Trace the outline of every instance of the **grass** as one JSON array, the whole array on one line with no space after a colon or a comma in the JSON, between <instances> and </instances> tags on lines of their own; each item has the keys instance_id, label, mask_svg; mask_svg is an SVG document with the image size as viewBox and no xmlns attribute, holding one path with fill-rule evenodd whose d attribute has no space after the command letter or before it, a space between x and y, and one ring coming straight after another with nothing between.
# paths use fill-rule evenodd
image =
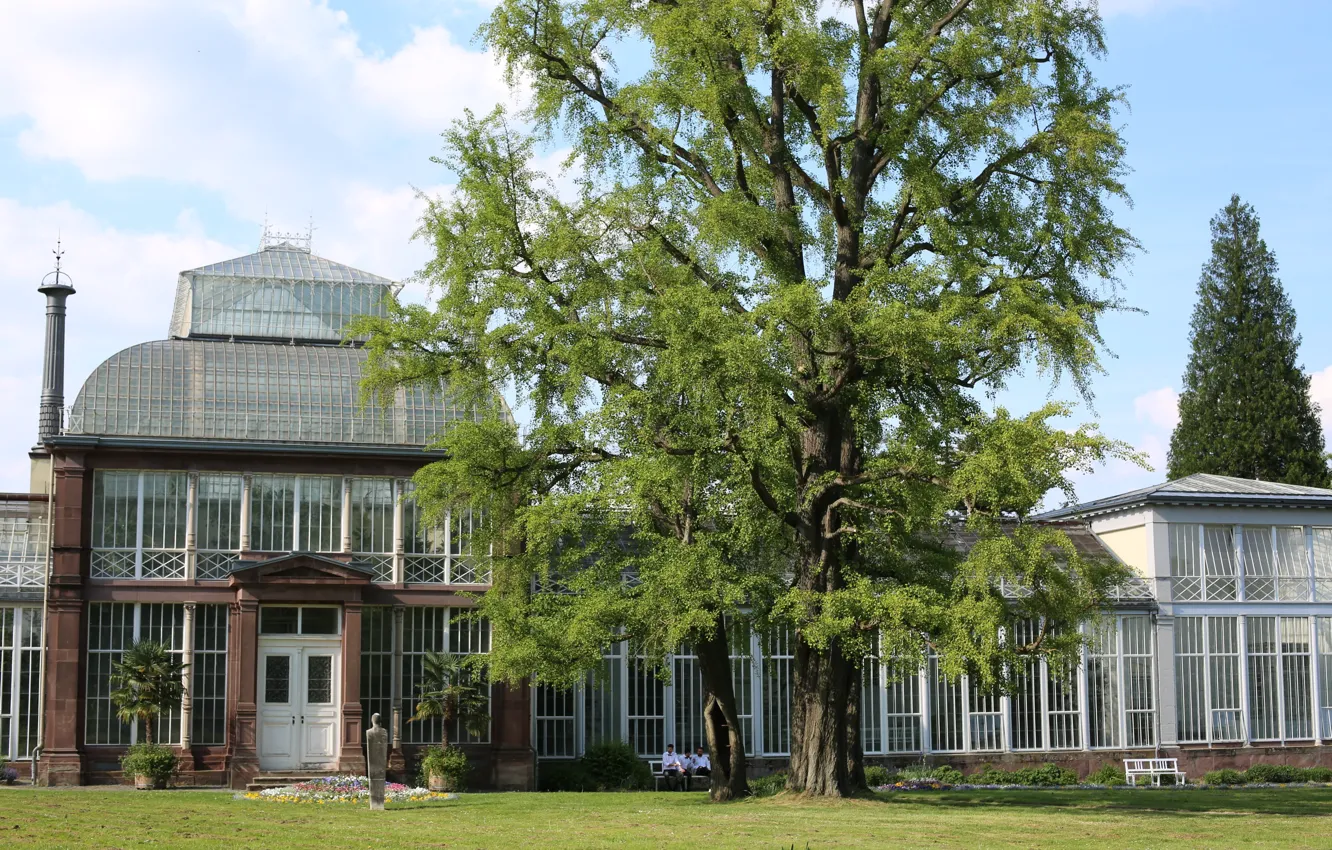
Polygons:
<instances>
[{"instance_id":1,"label":"grass","mask_svg":"<svg viewBox=\"0 0 1332 850\"><path fill-rule=\"evenodd\" d=\"M363 807L290 805L234 800L229 793L202 791L137 792L117 789L6 789L0 793L0 832L7 847L57 847L302 848L373 847L448 848L604 848L673 847L702 848L967 847L1332 847L1332 788L1198 791L1014 791L910 793L841 801L809 801L782 796L715 806L698 794L642 793L600 794L471 794L446 803L405 805L374 815Z\"/></svg>"}]
</instances>

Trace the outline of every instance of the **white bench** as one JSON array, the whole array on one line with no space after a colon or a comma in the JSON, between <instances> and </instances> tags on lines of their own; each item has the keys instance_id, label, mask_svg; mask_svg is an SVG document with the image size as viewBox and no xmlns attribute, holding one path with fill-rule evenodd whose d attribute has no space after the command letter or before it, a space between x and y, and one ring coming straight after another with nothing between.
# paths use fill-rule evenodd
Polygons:
<instances>
[{"instance_id":1,"label":"white bench","mask_svg":"<svg viewBox=\"0 0 1332 850\"><path fill-rule=\"evenodd\" d=\"M662 781L666 778L662 769L662 761L659 759L652 759L647 762L654 779L654 784L655 790L660 790ZM685 787L684 783L687 782L683 773L677 779L681 783L681 787Z\"/></svg>"},{"instance_id":2,"label":"white bench","mask_svg":"<svg viewBox=\"0 0 1332 850\"><path fill-rule=\"evenodd\" d=\"M1153 785L1159 786L1161 776L1173 776L1175 785L1184 785L1186 775L1178 770L1177 759L1123 759L1126 779L1130 785L1137 786L1137 777L1150 777Z\"/></svg>"}]
</instances>

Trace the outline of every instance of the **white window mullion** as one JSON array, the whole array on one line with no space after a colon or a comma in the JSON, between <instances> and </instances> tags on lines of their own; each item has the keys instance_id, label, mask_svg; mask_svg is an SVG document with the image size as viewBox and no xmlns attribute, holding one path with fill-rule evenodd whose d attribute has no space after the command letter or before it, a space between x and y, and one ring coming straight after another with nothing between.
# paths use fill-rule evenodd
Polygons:
<instances>
[{"instance_id":1,"label":"white window mullion","mask_svg":"<svg viewBox=\"0 0 1332 850\"><path fill-rule=\"evenodd\" d=\"M1276 658L1275 675L1277 686L1277 722L1282 746L1286 746L1287 730L1285 705L1286 691L1286 668L1284 662L1284 639L1282 618L1278 615L1274 620L1274 638Z\"/></svg>"},{"instance_id":2,"label":"white window mullion","mask_svg":"<svg viewBox=\"0 0 1332 850\"><path fill-rule=\"evenodd\" d=\"M971 719L970 674L964 674L961 678L962 703L961 707L962 745L962 752L967 753L972 751Z\"/></svg>"},{"instance_id":3,"label":"white window mullion","mask_svg":"<svg viewBox=\"0 0 1332 850\"><path fill-rule=\"evenodd\" d=\"M1248 570L1244 555L1243 534L1245 528L1241 525L1235 527L1234 539L1235 539L1237 569L1239 574L1237 579L1238 583L1236 596L1237 600L1247 600L1247 594L1246 581Z\"/></svg>"},{"instance_id":4,"label":"white window mullion","mask_svg":"<svg viewBox=\"0 0 1332 850\"><path fill-rule=\"evenodd\" d=\"M1211 677L1211 665L1212 649L1210 641L1210 625L1211 617L1203 617L1202 621L1203 685L1202 701L1205 708L1204 714L1205 738L1207 745L1211 748L1213 736L1213 715Z\"/></svg>"},{"instance_id":5,"label":"white window mullion","mask_svg":"<svg viewBox=\"0 0 1332 850\"><path fill-rule=\"evenodd\" d=\"M928 659L918 672L918 685L920 696L920 707L921 751L922 755L928 755L932 747L931 708L931 691L929 675L929 664Z\"/></svg>"},{"instance_id":6,"label":"white window mullion","mask_svg":"<svg viewBox=\"0 0 1332 850\"><path fill-rule=\"evenodd\" d=\"M302 497L301 477L297 475L294 479L293 495L292 538L292 551L301 551L301 522L300 518L302 505L301 501Z\"/></svg>"},{"instance_id":7,"label":"white window mullion","mask_svg":"<svg viewBox=\"0 0 1332 850\"><path fill-rule=\"evenodd\" d=\"M1240 682L1240 695L1239 699L1243 732L1243 746L1251 746L1254 736L1252 730L1252 721L1249 694L1250 689L1248 635L1248 619L1246 615L1241 614L1236 616L1237 624L1237 649L1240 654L1239 672Z\"/></svg>"},{"instance_id":8,"label":"white window mullion","mask_svg":"<svg viewBox=\"0 0 1332 850\"><path fill-rule=\"evenodd\" d=\"M137 497L135 557L135 579L142 579L143 546L144 500L144 487L143 472L138 472L137 477Z\"/></svg>"},{"instance_id":9,"label":"white window mullion","mask_svg":"<svg viewBox=\"0 0 1332 850\"><path fill-rule=\"evenodd\" d=\"M1078 733L1080 737L1081 750L1090 750L1090 714L1088 704L1087 660L1088 656L1088 648L1085 638L1087 631L1087 627L1085 623L1079 629L1085 636L1080 651L1080 659L1074 680L1079 688L1078 701L1079 723Z\"/></svg>"},{"instance_id":10,"label":"white window mullion","mask_svg":"<svg viewBox=\"0 0 1332 850\"><path fill-rule=\"evenodd\" d=\"M141 628L141 603L132 603L132 620L131 643L136 643L140 640ZM130 744L133 745L137 743L137 722L130 724ZM142 483L140 483L140 496L142 493ZM122 660L124 648L122 648Z\"/></svg>"},{"instance_id":11,"label":"white window mullion","mask_svg":"<svg viewBox=\"0 0 1332 850\"><path fill-rule=\"evenodd\" d=\"M1118 745L1126 750L1129 746L1127 717L1130 703L1129 684L1129 679L1124 648L1124 616L1115 616L1115 622L1116 634L1115 638L1117 674L1119 697L1117 711L1117 721L1119 729Z\"/></svg>"}]
</instances>

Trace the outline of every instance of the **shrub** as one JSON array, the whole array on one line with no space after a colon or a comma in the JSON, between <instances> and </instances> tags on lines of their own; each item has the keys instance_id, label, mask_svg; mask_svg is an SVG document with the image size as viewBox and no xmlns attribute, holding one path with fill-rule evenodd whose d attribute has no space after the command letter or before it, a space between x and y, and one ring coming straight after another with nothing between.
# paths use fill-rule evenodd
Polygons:
<instances>
[{"instance_id":1,"label":"shrub","mask_svg":"<svg viewBox=\"0 0 1332 850\"><path fill-rule=\"evenodd\" d=\"M597 791L596 784L589 775L584 765L579 761L543 761L538 766L538 791Z\"/></svg>"},{"instance_id":2,"label":"shrub","mask_svg":"<svg viewBox=\"0 0 1332 850\"><path fill-rule=\"evenodd\" d=\"M1126 775L1122 768L1114 764L1107 764L1087 776L1086 782L1090 784L1109 786L1121 786L1127 784Z\"/></svg>"},{"instance_id":3,"label":"shrub","mask_svg":"<svg viewBox=\"0 0 1332 850\"><path fill-rule=\"evenodd\" d=\"M11 785L15 783L19 776L19 771L14 767L8 764L0 763L4 765L0 769L0 781Z\"/></svg>"},{"instance_id":4,"label":"shrub","mask_svg":"<svg viewBox=\"0 0 1332 850\"><path fill-rule=\"evenodd\" d=\"M1246 783L1253 784L1265 783L1276 784L1282 784L1301 781L1300 770L1292 766L1265 764L1251 766L1245 774Z\"/></svg>"},{"instance_id":5,"label":"shrub","mask_svg":"<svg viewBox=\"0 0 1332 850\"><path fill-rule=\"evenodd\" d=\"M1054 764L1047 763L1037 767L1020 768L1014 771L1004 771L985 764L981 770L969 778L973 784L996 785L1022 785L1046 787L1076 785L1079 781L1077 775L1072 771Z\"/></svg>"},{"instance_id":6,"label":"shrub","mask_svg":"<svg viewBox=\"0 0 1332 850\"><path fill-rule=\"evenodd\" d=\"M889 784L893 781L896 776L895 772L888 768L880 766L869 766L865 768L865 774L866 784L869 788L873 788Z\"/></svg>"},{"instance_id":7,"label":"shrub","mask_svg":"<svg viewBox=\"0 0 1332 850\"><path fill-rule=\"evenodd\" d=\"M640 759L633 747L623 742L606 742L589 747L580 760L587 775L598 790L641 790L651 788L653 781L652 773L646 762Z\"/></svg>"},{"instance_id":8,"label":"shrub","mask_svg":"<svg viewBox=\"0 0 1332 850\"><path fill-rule=\"evenodd\" d=\"M775 795L784 790L788 776L783 770L763 776L750 779L748 784L754 797L767 797Z\"/></svg>"},{"instance_id":9,"label":"shrub","mask_svg":"<svg viewBox=\"0 0 1332 850\"><path fill-rule=\"evenodd\" d=\"M956 784L962 781L964 777L960 770L949 765L939 765L931 766L923 764L916 764L903 768L895 779L916 781L927 780L932 780L948 784Z\"/></svg>"},{"instance_id":10,"label":"shrub","mask_svg":"<svg viewBox=\"0 0 1332 850\"><path fill-rule=\"evenodd\" d=\"M934 768L932 774L932 778L946 784L957 784L963 781L964 776L961 770L949 765L941 765Z\"/></svg>"},{"instance_id":11,"label":"shrub","mask_svg":"<svg viewBox=\"0 0 1332 850\"><path fill-rule=\"evenodd\" d=\"M1318 766L1305 768L1301 770L1301 777L1302 781L1323 783L1332 782L1332 768Z\"/></svg>"},{"instance_id":12,"label":"shrub","mask_svg":"<svg viewBox=\"0 0 1332 850\"><path fill-rule=\"evenodd\" d=\"M144 776L158 782L168 780L174 773L177 766L177 757L171 748L162 745L149 743L141 743L131 746L121 760L122 771L129 776Z\"/></svg>"},{"instance_id":13,"label":"shrub","mask_svg":"<svg viewBox=\"0 0 1332 850\"><path fill-rule=\"evenodd\" d=\"M426 750L420 764L420 781L425 785L432 775L442 778L445 791L458 791L464 789L469 771L469 767L466 755L460 748L452 746L445 747L431 747Z\"/></svg>"},{"instance_id":14,"label":"shrub","mask_svg":"<svg viewBox=\"0 0 1332 850\"><path fill-rule=\"evenodd\" d=\"M1203 777L1203 783L1208 785L1229 786L1245 784L1246 778L1244 773L1234 769L1220 769L1207 772Z\"/></svg>"}]
</instances>

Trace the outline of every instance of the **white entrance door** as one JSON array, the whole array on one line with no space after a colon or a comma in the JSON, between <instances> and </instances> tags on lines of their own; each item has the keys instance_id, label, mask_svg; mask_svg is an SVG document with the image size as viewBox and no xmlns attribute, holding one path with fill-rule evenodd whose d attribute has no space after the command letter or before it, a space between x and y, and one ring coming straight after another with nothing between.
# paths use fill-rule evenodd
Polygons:
<instances>
[{"instance_id":1,"label":"white entrance door","mask_svg":"<svg viewBox=\"0 0 1332 850\"><path fill-rule=\"evenodd\" d=\"M261 638L259 647L258 694L260 768L264 770L333 769L337 766L341 653L341 642Z\"/></svg>"}]
</instances>

